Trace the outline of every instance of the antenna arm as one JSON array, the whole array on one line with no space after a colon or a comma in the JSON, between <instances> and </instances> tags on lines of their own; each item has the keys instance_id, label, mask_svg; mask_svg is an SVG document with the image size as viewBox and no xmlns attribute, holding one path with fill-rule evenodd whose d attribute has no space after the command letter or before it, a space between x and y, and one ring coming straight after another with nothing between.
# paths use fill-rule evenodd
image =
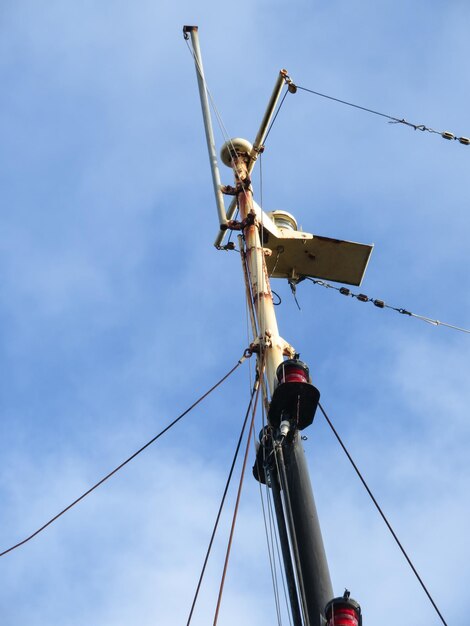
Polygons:
<instances>
[{"instance_id":1,"label":"antenna arm","mask_svg":"<svg viewBox=\"0 0 470 626\"><path fill-rule=\"evenodd\" d=\"M198 30L198 26L184 26L183 31L185 39L191 38L192 45L200 98L210 165L214 192L216 200L219 226L223 228L227 223L227 218L223 195L221 188L221 183L211 119L208 97L199 43Z\"/></svg>"},{"instance_id":2,"label":"antenna arm","mask_svg":"<svg viewBox=\"0 0 470 626\"><path fill-rule=\"evenodd\" d=\"M286 82L290 80L286 69L279 70L280 71L271 96L254 142L252 151L249 156L250 160L248 164L248 174L252 171L259 154L263 151L263 146L269 126L273 117L275 110L283 88Z\"/></svg>"},{"instance_id":3,"label":"antenna arm","mask_svg":"<svg viewBox=\"0 0 470 626\"><path fill-rule=\"evenodd\" d=\"M290 83L290 79L287 70L283 69L279 72L274 88L254 142L252 151L249 156L248 167L247 166L249 176L253 169L258 156L263 150L263 144L271 121L281 94L283 86ZM237 202L234 198L229 206L226 216L226 220L231 220L235 213L237 206ZM218 234L214 243L215 248L220 248L225 235L225 230L221 229Z\"/></svg>"}]
</instances>

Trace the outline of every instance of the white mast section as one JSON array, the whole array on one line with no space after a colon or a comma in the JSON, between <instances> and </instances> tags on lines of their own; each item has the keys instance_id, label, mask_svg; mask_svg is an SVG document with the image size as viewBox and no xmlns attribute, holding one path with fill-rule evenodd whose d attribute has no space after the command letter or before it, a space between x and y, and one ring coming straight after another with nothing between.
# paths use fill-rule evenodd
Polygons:
<instances>
[{"instance_id":1,"label":"white mast section","mask_svg":"<svg viewBox=\"0 0 470 626\"><path fill-rule=\"evenodd\" d=\"M273 394L277 368L282 363L284 355L292 359L295 355L295 349L280 337L274 308L270 283L265 260L265 254L272 251L263 248L259 231L260 225L253 203L253 197L248 170L248 165L250 161L250 145L247 141L234 139L222 149L222 159L227 165L231 164L234 172L241 220L245 226L244 230L248 271L253 301L255 307L258 324L260 346L265 352L265 364L268 383L271 395Z\"/></svg>"}]
</instances>

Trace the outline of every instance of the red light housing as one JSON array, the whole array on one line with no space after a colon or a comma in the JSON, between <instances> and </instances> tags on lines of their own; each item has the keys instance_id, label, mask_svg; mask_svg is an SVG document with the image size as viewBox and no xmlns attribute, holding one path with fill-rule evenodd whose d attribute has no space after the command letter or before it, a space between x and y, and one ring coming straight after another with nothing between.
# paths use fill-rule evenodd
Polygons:
<instances>
[{"instance_id":1,"label":"red light housing","mask_svg":"<svg viewBox=\"0 0 470 626\"><path fill-rule=\"evenodd\" d=\"M325 611L327 622L327 626L362 626L362 617L360 605L354 600L347 597L342 597L331 600L327 605Z\"/></svg>"},{"instance_id":2,"label":"red light housing","mask_svg":"<svg viewBox=\"0 0 470 626\"><path fill-rule=\"evenodd\" d=\"M296 382L305 383L309 383L309 369L307 365L301 361L296 359L292 359L283 362L277 367L276 376L279 384Z\"/></svg>"},{"instance_id":3,"label":"red light housing","mask_svg":"<svg viewBox=\"0 0 470 626\"><path fill-rule=\"evenodd\" d=\"M278 428L282 420L289 420L298 430L302 430L312 423L319 400L320 392L311 384L308 365L297 359L291 359L281 362L276 371L276 385L268 413L269 424L274 428Z\"/></svg>"}]
</instances>

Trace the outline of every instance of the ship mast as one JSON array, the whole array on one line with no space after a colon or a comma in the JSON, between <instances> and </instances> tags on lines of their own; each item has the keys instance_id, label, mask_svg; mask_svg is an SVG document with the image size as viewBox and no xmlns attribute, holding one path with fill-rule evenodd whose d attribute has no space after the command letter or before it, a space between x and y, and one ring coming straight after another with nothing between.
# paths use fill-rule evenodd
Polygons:
<instances>
[{"instance_id":1,"label":"ship mast","mask_svg":"<svg viewBox=\"0 0 470 626\"><path fill-rule=\"evenodd\" d=\"M268 425L262 430L254 470L255 477L271 489L280 540L293 624L297 626L316 626L323 624L344 624L356 626L362 622L360 606L346 595L341 598L333 598L333 591L317 513L301 438L301 431L312 423L320 394L311 382L308 366L300 360L296 350L280 335L276 318L269 277L283 277L295 282L309 275L360 284L372 247L323 238L297 231L295 219L285 211L268 215L254 202L250 175L260 152L283 88L288 83L290 91L296 91L285 70L281 70L253 145L245 139L233 139L224 144L220 153L223 163L233 169L234 186L221 186L199 42L197 26L184 26L185 38L191 37L220 228L215 243L220 248L226 231L230 229L244 233L239 238L246 286L254 333L251 349L258 354L258 372L263 365L265 373L263 380L268 409ZM234 196L226 213L223 194ZM232 219L237 205L239 210L239 222Z\"/></svg>"}]
</instances>

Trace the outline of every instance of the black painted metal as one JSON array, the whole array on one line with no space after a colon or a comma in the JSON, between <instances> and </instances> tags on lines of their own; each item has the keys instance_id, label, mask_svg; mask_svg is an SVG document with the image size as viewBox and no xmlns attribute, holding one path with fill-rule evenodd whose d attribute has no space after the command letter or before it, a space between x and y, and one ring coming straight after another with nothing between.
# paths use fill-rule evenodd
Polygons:
<instances>
[{"instance_id":1,"label":"black painted metal","mask_svg":"<svg viewBox=\"0 0 470 626\"><path fill-rule=\"evenodd\" d=\"M310 624L316 626L322 622L326 605L333 598L333 591L322 537L304 451L300 441L298 431L293 440L283 445L288 491L298 548Z\"/></svg>"},{"instance_id":2,"label":"black painted metal","mask_svg":"<svg viewBox=\"0 0 470 626\"><path fill-rule=\"evenodd\" d=\"M275 446L275 451L278 473L283 494L283 508L289 534L292 558L295 566L298 589L305 626L311 626L309 618L308 607L306 597L306 593L303 580L303 573L301 564L296 532L293 518L286 472L282 445L279 441Z\"/></svg>"},{"instance_id":3,"label":"black painted metal","mask_svg":"<svg viewBox=\"0 0 470 626\"><path fill-rule=\"evenodd\" d=\"M272 490L274 504L283 559L285 576L288 590L292 618L294 626L302 626L302 617L297 592L295 575L291 558L288 534L285 522L280 491L280 487L275 466L267 469L269 477L270 486Z\"/></svg>"}]
</instances>

